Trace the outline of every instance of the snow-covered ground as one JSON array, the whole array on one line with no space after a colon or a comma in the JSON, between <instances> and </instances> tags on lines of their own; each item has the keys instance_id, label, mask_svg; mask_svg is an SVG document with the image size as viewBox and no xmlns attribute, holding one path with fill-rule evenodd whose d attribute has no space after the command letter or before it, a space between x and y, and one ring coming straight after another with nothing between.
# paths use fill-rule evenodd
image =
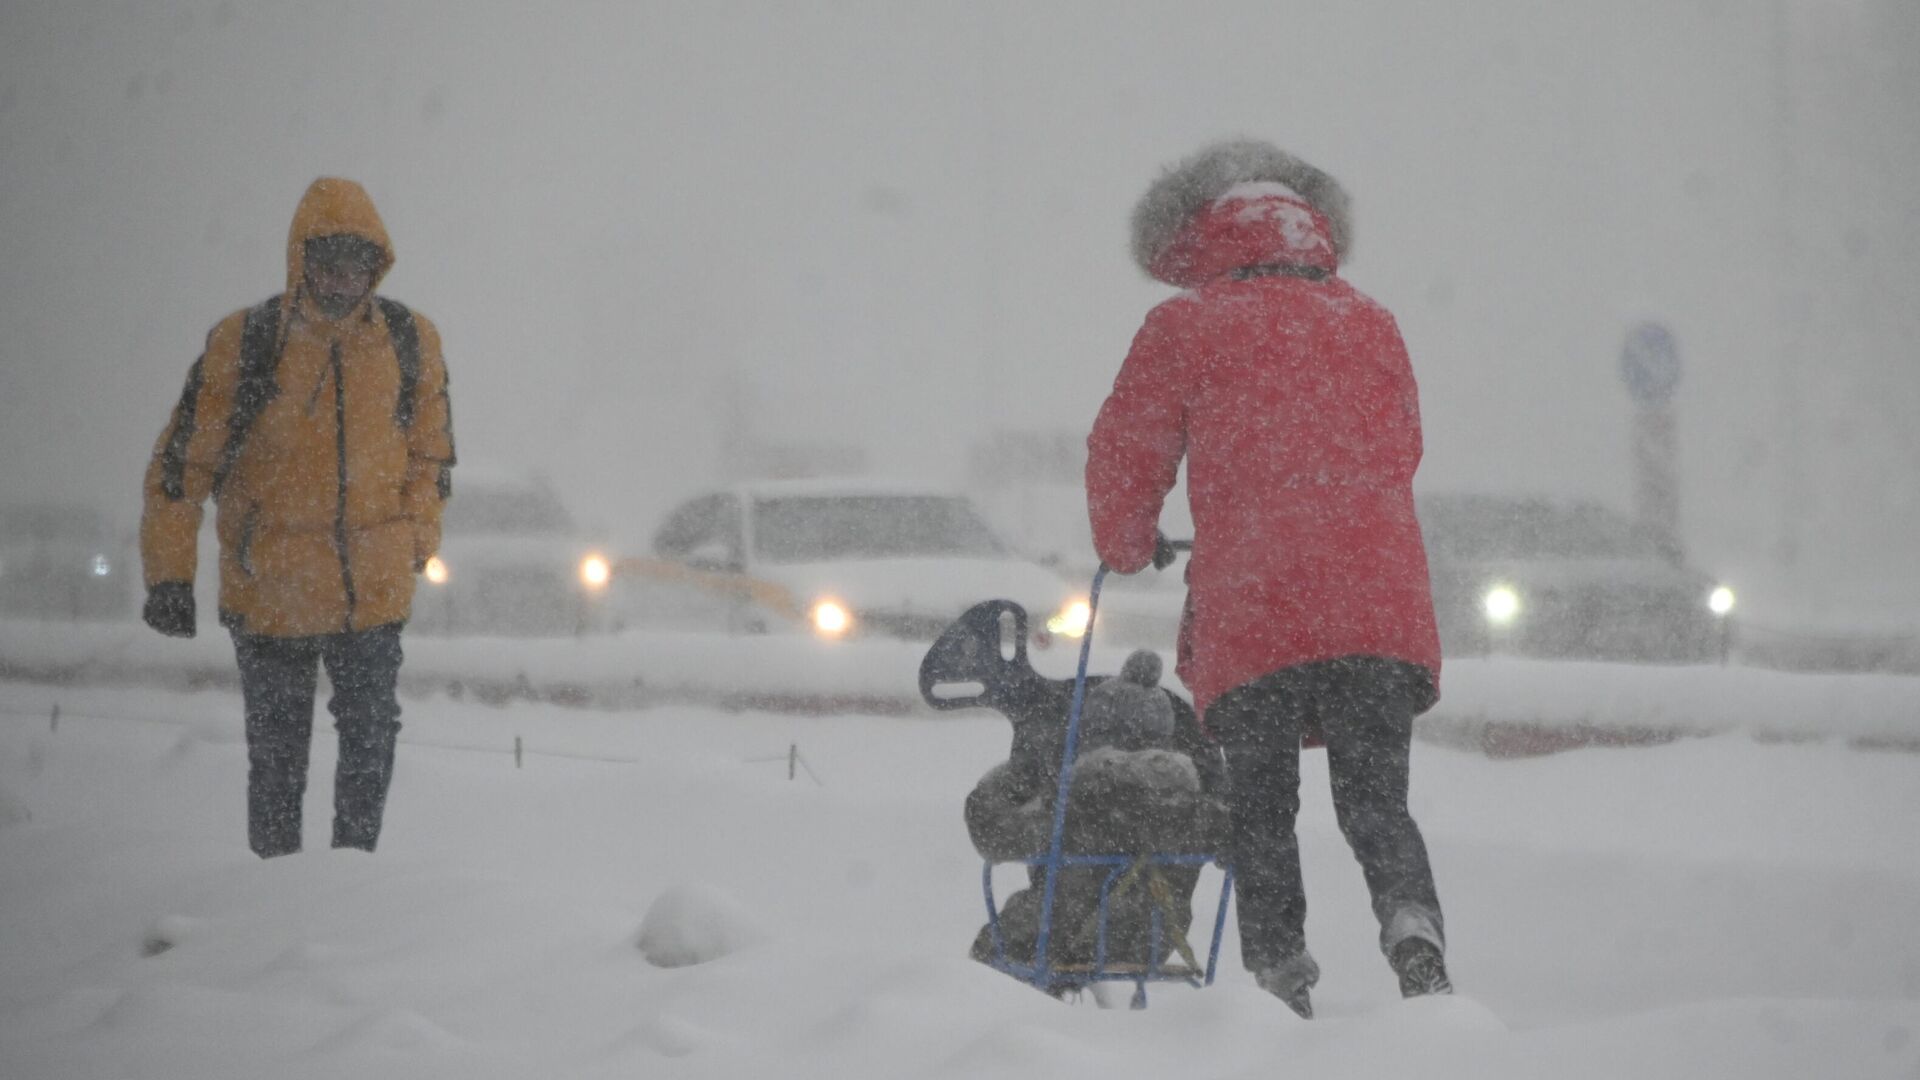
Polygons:
<instances>
[{"instance_id":1,"label":"snow-covered ground","mask_svg":"<svg viewBox=\"0 0 1920 1080\"><path fill-rule=\"evenodd\" d=\"M1457 998L1401 1003L1377 951L1361 880L1331 821L1321 755L1308 755L1303 831L1313 944L1325 970L1314 1023L1298 1021L1240 971L1231 930L1220 985L1205 991L1161 989L1145 1014L1057 1003L963 959L980 919L977 866L959 819L964 792L1007 747L999 719L736 714L681 707L622 712L410 700L385 840L377 856L320 850L263 864L244 848L244 753L232 694L0 686L0 1077L194 1077L956 1077L1100 1075L1210 1077L1920 1077L1920 756L1729 736L1513 761L1420 744L1414 794L1446 903ZM703 965L654 967L637 946L642 925L726 955ZM333 757L323 713L308 804L308 836L324 837ZM789 780L784 756L794 744L815 775Z\"/></svg>"}]
</instances>

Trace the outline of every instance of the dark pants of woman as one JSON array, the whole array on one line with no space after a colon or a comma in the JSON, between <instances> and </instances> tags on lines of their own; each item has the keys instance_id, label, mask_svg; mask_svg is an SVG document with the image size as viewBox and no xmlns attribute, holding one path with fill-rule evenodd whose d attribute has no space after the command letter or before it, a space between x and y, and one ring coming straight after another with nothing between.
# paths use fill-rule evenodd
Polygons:
<instances>
[{"instance_id":1,"label":"dark pants of woman","mask_svg":"<svg viewBox=\"0 0 1920 1080\"><path fill-rule=\"evenodd\" d=\"M1312 985L1318 973L1304 942L1306 907L1296 833L1302 736L1313 733L1325 739L1337 823L1361 865L1381 930L1380 947L1388 954L1405 939L1419 937L1444 947L1442 917L1424 841L1408 809L1409 755L1412 718L1432 702L1432 680L1423 668L1378 657L1349 657L1283 669L1229 691L1209 707L1206 726L1225 751L1229 777L1234 867L1243 962L1254 973L1272 972L1299 985Z\"/></svg>"},{"instance_id":2,"label":"dark pants of woman","mask_svg":"<svg viewBox=\"0 0 1920 1080\"><path fill-rule=\"evenodd\" d=\"M378 839L392 773L400 709L395 692L402 655L399 623L359 632L299 638L279 638L234 633L243 694L249 762L249 840L253 851L264 858L296 852L301 848L303 798L306 787L318 666L324 662L333 691L329 703L339 740L334 801L333 846L373 850Z\"/></svg>"}]
</instances>

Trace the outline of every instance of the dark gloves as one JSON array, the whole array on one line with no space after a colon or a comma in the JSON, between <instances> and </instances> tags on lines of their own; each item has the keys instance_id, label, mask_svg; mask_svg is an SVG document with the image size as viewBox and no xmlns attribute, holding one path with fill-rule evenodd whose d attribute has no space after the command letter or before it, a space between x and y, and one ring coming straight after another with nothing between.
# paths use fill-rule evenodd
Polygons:
<instances>
[{"instance_id":1,"label":"dark gloves","mask_svg":"<svg viewBox=\"0 0 1920 1080\"><path fill-rule=\"evenodd\" d=\"M149 588L143 611L143 619L148 626L162 634L173 637L192 638L196 632L196 606L192 583L175 581L158 583Z\"/></svg>"},{"instance_id":2,"label":"dark gloves","mask_svg":"<svg viewBox=\"0 0 1920 1080\"><path fill-rule=\"evenodd\" d=\"M1152 566L1157 571L1165 569L1177 560L1177 552L1163 533L1156 531L1155 538L1155 547L1152 559Z\"/></svg>"}]
</instances>

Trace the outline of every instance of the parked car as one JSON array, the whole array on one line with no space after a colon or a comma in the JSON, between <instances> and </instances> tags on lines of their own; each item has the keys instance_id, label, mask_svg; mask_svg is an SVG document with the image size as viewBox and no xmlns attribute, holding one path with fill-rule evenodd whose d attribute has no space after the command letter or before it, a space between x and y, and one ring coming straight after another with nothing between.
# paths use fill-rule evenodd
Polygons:
<instances>
[{"instance_id":1,"label":"parked car","mask_svg":"<svg viewBox=\"0 0 1920 1080\"><path fill-rule=\"evenodd\" d=\"M1735 595L1729 587L1687 563L1679 547L1625 515L1596 503L1487 495L1450 494L1420 497L1417 507L1426 540L1444 653L1451 655L1513 654L1537 657L1646 662L1703 662L1723 659L1731 634Z\"/></svg>"},{"instance_id":2,"label":"parked car","mask_svg":"<svg viewBox=\"0 0 1920 1080\"><path fill-rule=\"evenodd\" d=\"M456 473L454 494L444 510L442 548L427 564L415 596L411 628L429 633L501 636L558 636L600 632L616 628L608 600L613 566L610 557L579 528L556 493L544 482L512 475L474 474L464 467Z\"/></svg>"},{"instance_id":3,"label":"parked car","mask_svg":"<svg viewBox=\"0 0 1920 1080\"><path fill-rule=\"evenodd\" d=\"M1086 629L1086 597L1043 567L1008 552L966 498L907 486L860 481L774 481L713 491L688 500L666 516L653 542L654 558L624 561L619 567L635 623L758 633L793 630L832 640L868 637L931 641L956 617L982 599L1005 598L1021 603L1035 620L1036 642L1044 646L1058 636L1079 637Z\"/></svg>"},{"instance_id":4,"label":"parked car","mask_svg":"<svg viewBox=\"0 0 1920 1080\"><path fill-rule=\"evenodd\" d=\"M83 619L123 618L133 614L139 573L128 532L115 529L101 512L86 506L52 501L0 506L0 617Z\"/></svg>"},{"instance_id":5,"label":"parked car","mask_svg":"<svg viewBox=\"0 0 1920 1080\"><path fill-rule=\"evenodd\" d=\"M1593 503L1474 494L1420 496L1418 512L1426 542L1443 653L1448 656L1520 655L1545 658L1682 663L1723 660L1733 632L1734 591L1705 572L1688 565L1680 551L1625 515ZM1110 580L1098 613L1099 634L1112 644L1170 648L1176 639L1186 588L1176 569Z\"/></svg>"}]
</instances>

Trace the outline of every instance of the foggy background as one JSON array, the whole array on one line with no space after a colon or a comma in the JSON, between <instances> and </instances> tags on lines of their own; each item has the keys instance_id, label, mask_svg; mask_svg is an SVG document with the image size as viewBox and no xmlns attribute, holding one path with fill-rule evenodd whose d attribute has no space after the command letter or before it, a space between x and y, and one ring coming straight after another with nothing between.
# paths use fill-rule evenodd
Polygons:
<instances>
[{"instance_id":1,"label":"foggy background","mask_svg":"<svg viewBox=\"0 0 1920 1080\"><path fill-rule=\"evenodd\" d=\"M1756 620L1843 626L1912 623L1919 608L1920 417L1920 5L1908 0L1623 0L1544 6L1533 3L1039 3L764 5L144 2L3 2L0 34L0 500L53 497L98 503L131 526L144 462L209 326L283 287L285 230L305 184L324 173L362 180L393 233L398 262L382 290L430 315L444 331L463 463L550 475L583 519L637 545L673 500L722 477L728 430L775 442L824 440L865 446L875 470L958 486L971 444L995 428L1086 430L1144 311L1167 294L1130 263L1126 224L1134 201L1162 164L1227 134L1268 138L1331 171L1353 192L1357 241L1345 274L1399 317L1422 387L1428 450L1420 487L1583 496L1629 506L1629 406L1616 361L1628 325L1652 317L1673 327L1688 368L1678 397L1685 535L1694 561L1734 584Z\"/></svg>"}]
</instances>

